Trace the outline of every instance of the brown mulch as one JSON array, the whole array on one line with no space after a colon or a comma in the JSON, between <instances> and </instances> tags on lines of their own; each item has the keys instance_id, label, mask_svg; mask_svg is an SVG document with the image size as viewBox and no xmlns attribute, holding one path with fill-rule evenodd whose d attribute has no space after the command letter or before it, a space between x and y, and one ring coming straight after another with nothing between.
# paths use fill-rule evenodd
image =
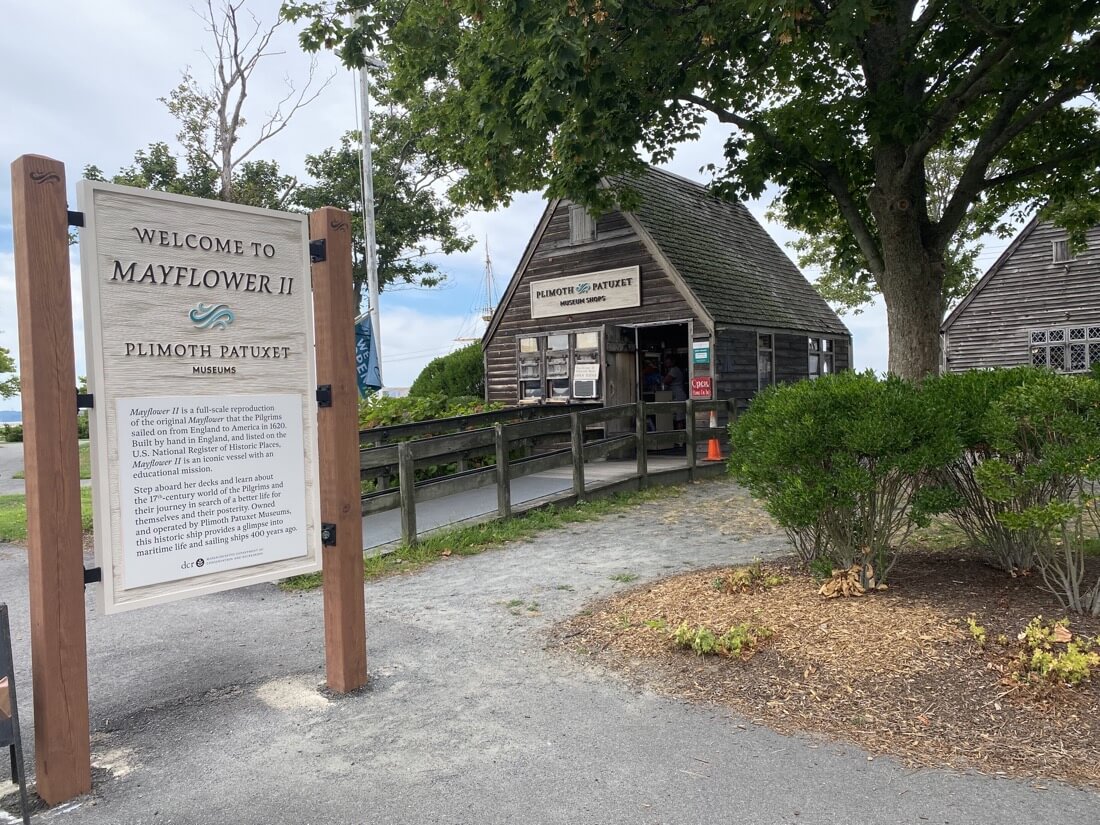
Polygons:
<instances>
[{"instance_id":1,"label":"brown mulch","mask_svg":"<svg viewBox=\"0 0 1100 825\"><path fill-rule=\"evenodd\" d=\"M681 575L616 595L556 628L555 642L666 694L725 705L755 722L786 732L808 732L854 743L874 754L894 754L912 766L944 766L1100 786L1100 763L1095 750L1100 730L1100 673L1075 688L1014 680L1017 635L1032 617L1060 618L1065 614L1034 578L1013 579L979 561L938 552L914 551L892 570L890 590L858 598L823 599L812 578L780 563L765 564L765 570L784 572L786 582L763 591L730 593L717 590L714 583L728 568ZM720 633L741 621L772 629L774 633L749 660L699 656L674 647L668 636L684 620ZM1100 620L1072 618L1072 631L1094 636L1100 633ZM972 614L987 632L985 649L976 643L965 620Z\"/></svg>"}]
</instances>

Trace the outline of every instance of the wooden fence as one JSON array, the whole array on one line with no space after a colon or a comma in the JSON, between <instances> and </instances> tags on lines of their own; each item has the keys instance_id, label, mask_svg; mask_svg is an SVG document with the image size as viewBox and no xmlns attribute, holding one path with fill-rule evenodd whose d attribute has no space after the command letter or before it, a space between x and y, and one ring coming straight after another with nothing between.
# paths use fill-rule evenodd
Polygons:
<instances>
[{"instance_id":1,"label":"wooden fence","mask_svg":"<svg viewBox=\"0 0 1100 825\"><path fill-rule=\"evenodd\" d=\"M585 407L523 420L508 419L500 413L479 414L474 430L416 438L416 432L438 432L445 420L386 428L385 438L370 430L361 433L361 444L378 444L360 448L361 479L374 481L375 488L362 496L363 516L400 507L402 540L411 544L417 541L416 504L491 485L496 485L498 518L551 503L566 504L620 491L641 489L652 484L674 484L724 472L724 461L707 461L699 456L710 439L717 439L728 450L728 424L744 404L731 400L667 402L640 402L612 407ZM513 505L510 482L519 478L571 465L573 479L572 488L558 494ZM585 484L585 462L603 457L633 462L633 473L608 482ZM684 465L651 473L648 460L650 451L669 449L684 445ZM666 422L682 417L683 429L650 430L654 422ZM719 426L709 427L713 412ZM397 437L409 438L395 443L383 443Z\"/></svg>"}]
</instances>

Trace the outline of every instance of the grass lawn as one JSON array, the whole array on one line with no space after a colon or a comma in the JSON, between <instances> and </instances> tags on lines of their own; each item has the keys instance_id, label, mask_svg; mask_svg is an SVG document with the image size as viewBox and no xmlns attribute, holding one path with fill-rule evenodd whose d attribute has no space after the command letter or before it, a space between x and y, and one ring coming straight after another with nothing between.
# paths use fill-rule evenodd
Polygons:
<instances>
[{"instance_id":1,"label":"grass lawn","mask_svg":"<svg viewBox=\"0 0 1100 825\"><path fill-rule=\"evenodd\" d=\"M549 507L529 512L512 518L447 529L425 536L414 547L402 543L391 554L367 556L364 560L364 576L367 580L398 572L410 572L448 557L474 555L508 542L529 538L545 530L556 529L572 523L591 521L612 512L654 500L679 495L681 491L678 487L657 487L638 492L623 493L565 508ZM310 590L322 585L322 576L319 572L290 578L280 582L280 587L287 591Z\"/></svg>"},{"instance_id":2,"label":"grass lawn","mask_svg":"<svg viewBox=\"0 0 1100 825\"><path fill-rule=\"evenodd\" d=\"M0 542L25 542L27 537L26 509L25 496L21 494L0 495ZM81 487L81 506L82 524L84 532L90 532L92 528L91 497L91 488Z\"/></svg>"},{"instance_id":3,"label":"grass lawn","mask_svg":"<svg viewBox=\"0 0 1100 825\"><path fill-rule=\"evenodd\" d=\"M91 475L89 441L80 441L78 446L79 476L82 479L90 479ZM19 479L25 478L25 473L21 471L14 474L13 477Z\"/></svg>"}]
</instances>

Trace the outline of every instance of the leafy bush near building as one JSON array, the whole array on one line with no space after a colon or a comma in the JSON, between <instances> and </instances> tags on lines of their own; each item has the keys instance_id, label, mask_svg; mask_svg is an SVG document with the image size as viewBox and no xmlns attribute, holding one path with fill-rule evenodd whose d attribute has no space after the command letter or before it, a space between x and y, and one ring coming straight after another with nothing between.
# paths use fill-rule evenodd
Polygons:
<instances>
[{"instance_id":1,"label":"leafy bush near building","mask_svg":"<svg viewBox=\"0 0 1100 825\"><path fill-rule=\"evenodd\" d=\"M23 441L23 428L21 424L13 425L4 424L0 429L0 439L9 443L18 443Z\"/></svg>"},{"instance_id":2,"label":"leafy bush near building","mask_svg":"<svg viewBox=\"0 0 1100 825\"><path fill-rule=\"evenodd\" d=\"M468 415L500 408L500 404L490 404L477 397L449 397L437 394L414 397L395 398L372 396L360 402L359 412L360 428L365 429Z\"/></svg>"},{"instance_id":3,"label":"leafy bush near building","mask_svg":"<svg viewBox=\"0 0 1100 825\"><path fill-rule=\"evenodd\" d=\"M763 500L770 514L792 534L806 564L825 554L840 568L860 567L863 587L885 583L899 546L912 527L911 505L923 478L952 459L954 442L950 430L930 414L927 398L913 384L893 377L878 381L871 372L859 374L849 372L772 388L762 392L731 429L731 469L736 478Z\"/></svg>"},{"instance_id":4,"label":"leafy bush near building","mask_svg":"<svg viewBox=\"0 0 1100 825\"><path fill-rule=\"evenodd\" d=\"M1052 496L1068 492L1044 486L1017 489L1017 494L993 498L982 489L977 476L978 468L995 459L1020 471L1033 458L1019 449L1019 445L1002 443L1003 451L994 446L990 426L991 411L1008 393L1018 388L1033 385L1050 374L1032 367L999 370L950 373L925 381L922 389L929 399L933 414L951 428L957 441L953 458L931 474L930 484L922 492L922 505L927 511L945 513L964 531L973 546L985 552L994 565L1014 575L1026 573L1032 569L1044 535L1040 529L1010 529L1004 517L1044 503Z\"/></svg>"},{"instance_id":5,"label":"leafy bush near building","mask_svg":"<svg viewBox=\"0 0 1100 825\"><path fill-rule=\"evenodd\" d=\"M1042 373L1037 379L1009 391L992 406L986 422L995 456L982 462L974 472L984 496L996 503L1027 501L1028 507L1015 507L1000 514L1000 521L1017 536L1040 536L1034 557L1045 584L1068 610L1100 617L1100 579L1091 580L1086 573L1087 552L1100 527L1100 382L1090 378Z\"/></svg>"},{"instance_id":6,"label":"leafy bush near building","mask_svg":"<svg viewBox=\"0 0 1100 825\"><path fill-rule=\"evenodd\" d=\"M806 567L858 568L861 589L883 582L909 530L935 514L952 518L995 564L1014 574L1037 567L1047 588L1071 611L1100 616L1100 580L1088 572L1087 557L1100 534L1100 382L1093 377L1060 375L1043 370L1024 368L941 376L916 385L894 378L876 380L872 374L840 374L763 391L731 429L733 474L754 493L789 534Z\"/></svg>"},{"instance_id":7,"label":"leafy bush near building","mask_svg":"<svg viewBox=\"0 0 1100 825\"><path fill-rule=\"evenodd\" d=\"M410 397L422 397L440 395L448 398L471 397L484 397L485 381L485 370L481 344L474 342L446 355L434 359L427 364L414 381L409 391Z\"/></svg>"}]
</instances>

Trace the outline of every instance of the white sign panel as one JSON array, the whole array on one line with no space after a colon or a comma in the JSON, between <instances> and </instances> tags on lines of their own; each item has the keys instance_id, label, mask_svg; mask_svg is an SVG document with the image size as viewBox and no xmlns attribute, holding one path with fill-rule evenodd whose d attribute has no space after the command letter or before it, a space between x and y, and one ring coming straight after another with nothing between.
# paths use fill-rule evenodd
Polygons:
<instances>
[{"instance_id":1,"label":"white sign panel","mask_svg":"<svg viewBox=\"0 0 1100 825\"><path fill-rule=\"evenodd\" d=\"M97 563L103 570L100 609L112 612L268 581L320 569L320 538L311 293L307 217L82 180L77 198L86 221L80 235L89 390L95 401L91 414L93 498Z\"/></svg>"},{"instance_id":2,"label":"white sign panel","mask_svg":"<svg viewBox=\"0 0 1100 825\"><path fill-rule=\"evenodd\" d=\"M599 369L600 365L597 363L581 363L574 366L574 380L598 380L599 376Z\"/></svg>"},{"instance_id":3,"label":"white sign panel","mask_svg":"<svg viewBox=\"0 0 1100 825\"><path fill-rule=\"evenodd\" d=\"M640 306L640 267L634 266L625 268L589 273L576 276L536 281L530 285L531 318L539 318L588 313Z\"/></svg>"}]
</instances>

